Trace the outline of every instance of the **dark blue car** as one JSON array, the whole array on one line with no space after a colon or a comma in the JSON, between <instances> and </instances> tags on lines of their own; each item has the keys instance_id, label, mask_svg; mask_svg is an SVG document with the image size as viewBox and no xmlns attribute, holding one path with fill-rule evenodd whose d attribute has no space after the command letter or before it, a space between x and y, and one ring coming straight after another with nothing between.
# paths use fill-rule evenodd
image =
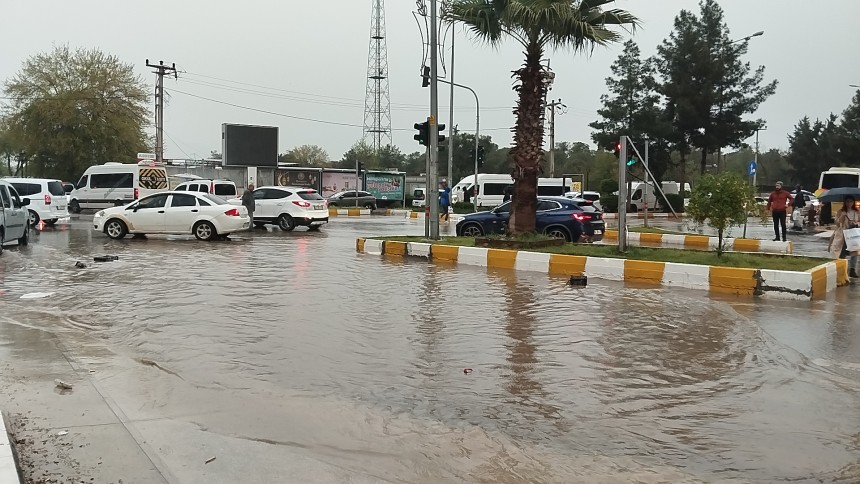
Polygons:
<instances>
[{"instance_id":1,"label":"dark blue car","mask_svg":"<svg viewBox=\"0 0 860 484\"><path fill-rule=\"evenodd\" d=\"M573 200L562 197L538 197L538 201L536 217L536 230L540 233L564 239L569 242L577 242L584 234L592 241L602 240L605 230L605 224L603 220L602 213L590 206L581 206ZM506 232L510 216L511 202L507 202L488 212L480 212L467 215L456 225L456 232L458 236L472 237L493 234L502 234Z\"/></svg>"}]
</instances>

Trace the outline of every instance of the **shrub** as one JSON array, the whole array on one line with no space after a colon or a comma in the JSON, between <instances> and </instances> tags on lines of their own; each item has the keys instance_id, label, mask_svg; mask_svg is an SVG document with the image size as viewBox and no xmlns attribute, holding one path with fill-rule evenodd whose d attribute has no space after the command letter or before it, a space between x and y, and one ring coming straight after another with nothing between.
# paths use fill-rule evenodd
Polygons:
<instances>
[{"instance_id":1,"label":"shrub","mask_svg":"<svg viewBox=\"0 0 860 484\"><path fill-rule=\"evenodd\" d=\"M755 204L752 190L745 179L739 175L731 172L724 172L717 175L704 175L693 190L687 213L696 222L700 224L707 222L709 226L717 230L719 241L717 248L717 255L721 256L723 252L723 240L726 230L733 225L743 224L747 218L747 208Z\"/></svg>"},{"instance_id":2,"label":"shrub","mask_svg":"<svg viewBox=\"0 0 860 484\"><path fill-rule=\"evenodd\" d=\"M602 196L600 202L604 212L607 213L618 213L618 195L606 195Z\"/></svg>"},{"instance_id":3,"label":"shrub","mask_svg":"<svg viewBox=\"0 0 860 484\"><path fill-rule=\"evenodd\" d=\"M619 190L618 181L611 179L604 179L600 184L600 192L603 196L607 196L611 195Z\"/></svg>"},{"instance_id":4,"label":"shrub","mask_svg":"<svg viewBox=\"0 0 860 484\"><path fill-rule=\"evenodd\" d=\"M680 213L684 212L684 201L683 197L679 194L666 194L666 198L671 206L676 213ZM669 213L672 212L667 205L665 200L662 199L662 197L658 197L658 201L659 205L664 212Z\"/></svg>"}]
</instances>

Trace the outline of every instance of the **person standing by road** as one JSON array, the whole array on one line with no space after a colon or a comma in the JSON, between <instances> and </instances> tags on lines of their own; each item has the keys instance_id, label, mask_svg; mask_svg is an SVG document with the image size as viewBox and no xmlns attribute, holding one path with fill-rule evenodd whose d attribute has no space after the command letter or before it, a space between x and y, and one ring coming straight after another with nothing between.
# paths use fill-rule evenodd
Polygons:
<instances>
[{"instance_id":1,"label":"person standing by road","mask_svg":"<svg viewBox=\"0 0 860 484\"><path fill-rule=\"evenodd\" d=\"M449 220L449 211L451 191L450 187L448 185L447 181L442 181L439 196L439 201L441 212L441 216L447 223Z\"/></svg>"},{"instance_id":2,"label":"person standing by road","mask_svg":"<svg viewBox=\"0 0 860 484\"><path fill-rule=\"evenodd\" d=\"M251 228L254 229L254 216L255 202L253 194L255 189L255 184L249 184L246 190L243 194L241 200L242 204L247 210L250 218Z\"/></svg>"},{"instance_id":3,"label":"person standing by road","mask_svg":"<svg viewBox=\"0 0 860 484\"><path fill-rule=\"evenodd\" d=\"M843 206L836 215L836 227L831 238L829 250L833 254L835 258L848 258L849 276L853 278L857 278L857 264L860 254L856 251L852 252L848 252L844 236L844 230L860 227L860 212L856 207L856 199L849 195L844 198Z\"/></svg>"},{"instance_id":4,"label":"person standing by road","mask_svg":"<svg viewBox=\"0 0 860 484\"><path fill-rule=\"evenodd\" d=\"M792 203L792 212L793 230L802 230L802 210L806 205L805 197L800 184L797 184L794 194L794 199Z\"/></svg>"},{"instance_id":5,"label":"person standing by road","mask_svg":"<svg viewBox=\"0 0 860 484\"><path fill-rule=\"evenodd\" d=\"M770 195L767 204L767 209L771 212L774 225L775 235L774 241L780 241L780 226L782 230L781 241L787 241L786 226L786 213L788 206L792 203L793 199L790 193L783 189L783 183L779 180L775 186L775 190Z\"/></svg>"}]
</instances>

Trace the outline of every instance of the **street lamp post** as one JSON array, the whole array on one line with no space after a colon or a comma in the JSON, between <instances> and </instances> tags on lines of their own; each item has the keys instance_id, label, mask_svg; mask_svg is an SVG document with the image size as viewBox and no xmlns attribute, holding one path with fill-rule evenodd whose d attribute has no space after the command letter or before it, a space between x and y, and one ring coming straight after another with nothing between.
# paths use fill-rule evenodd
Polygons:
<instances>
[{"instance_id":1,"label":"street lamp post","mask_svg":"<svg viewBox=\"0 0 860 484\"><path fill-rule=\"evenodd\" d=\"M748 41L755 37L758 37L764 35L764 31L758 31L748 36L735 40L728 42L725 46L730 46L737 43L744 42ZM717 166L719 171L725 170L725 165L722 161L722 146L719 146L717 152ZM721 83L720 88L720 101L722 104L723 90L724 92L724 87Z\"/></svg>"},{"instance_id":2,"label":"street lamp post","mask_svg":"<svg viewBox=\"0 0 860 484\"><path fill-rule=\"evenodd\" d=\"M478 162L479 141L480 131L480 105L477 93L470 87L460 84L441 79L438 81L452 86L465 89L471 92L475 98L476 104L476 121L474 161L474 180L473 191L474 189L473 200L475 210L477 213L478 205L477 196L478 174L479 169Z\"/></svg>"}]
</instances>

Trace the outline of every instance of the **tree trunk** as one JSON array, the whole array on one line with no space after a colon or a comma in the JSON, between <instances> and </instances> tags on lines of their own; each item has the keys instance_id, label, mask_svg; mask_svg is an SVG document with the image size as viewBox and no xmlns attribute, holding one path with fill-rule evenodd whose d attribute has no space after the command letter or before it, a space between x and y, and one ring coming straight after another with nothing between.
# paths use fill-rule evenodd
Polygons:
<instances>
[{"instance_id":1,"label":"tree trunk","mask_svg":"<svg viewBox=\"0 0 860 484\"><path fill-rule=\"evenodd\" d=\"M525 65L513 74L519 79L519 84L514 88L519 94L518 104L514 112L516 119L514 134L514 145L510 153L512 160L512 175L514 182L511 217L509 223L509 234L516 235L535 232L535 223L537 203L537 183L540 170L544 133L544 101L546 89L543 78L543 68L541 64L542 50L540 46L534 44L527 47Z\"/></svg>"},{"instance_id":2,"label":"tree trunk","mask_svg":"<svg viewBox=\"0 0 860 484\"><path fill-rule=\"evenodd\" d=\"M707 155L708 153L706 148L703 148L701 152L700 172L703 176L706 172L707 168Z\"/></svg>"},{"instance_id":3,"label":"tree trunk","mask_svg":"<svg viewBox=\"0 0 860 484\"><path fill-rule=\"evenodd\" d=\"M681 157L680 164L680 183L679 192L682 198L683 199L687 197L685 188L687 175L686 174L686 154L682 149L679 156Z\"/></svg>"},{"instance_id":4,"label":"tree trunk","mask_svg":"<svg viewBox=\"0 0 860 484\"><path fill-rule=\"evenodd\" d=\"M718 233L718 242L717 253L718 257L722 257L723 253L723 230L719 228Z\"/></svg>"}]
</instances>

